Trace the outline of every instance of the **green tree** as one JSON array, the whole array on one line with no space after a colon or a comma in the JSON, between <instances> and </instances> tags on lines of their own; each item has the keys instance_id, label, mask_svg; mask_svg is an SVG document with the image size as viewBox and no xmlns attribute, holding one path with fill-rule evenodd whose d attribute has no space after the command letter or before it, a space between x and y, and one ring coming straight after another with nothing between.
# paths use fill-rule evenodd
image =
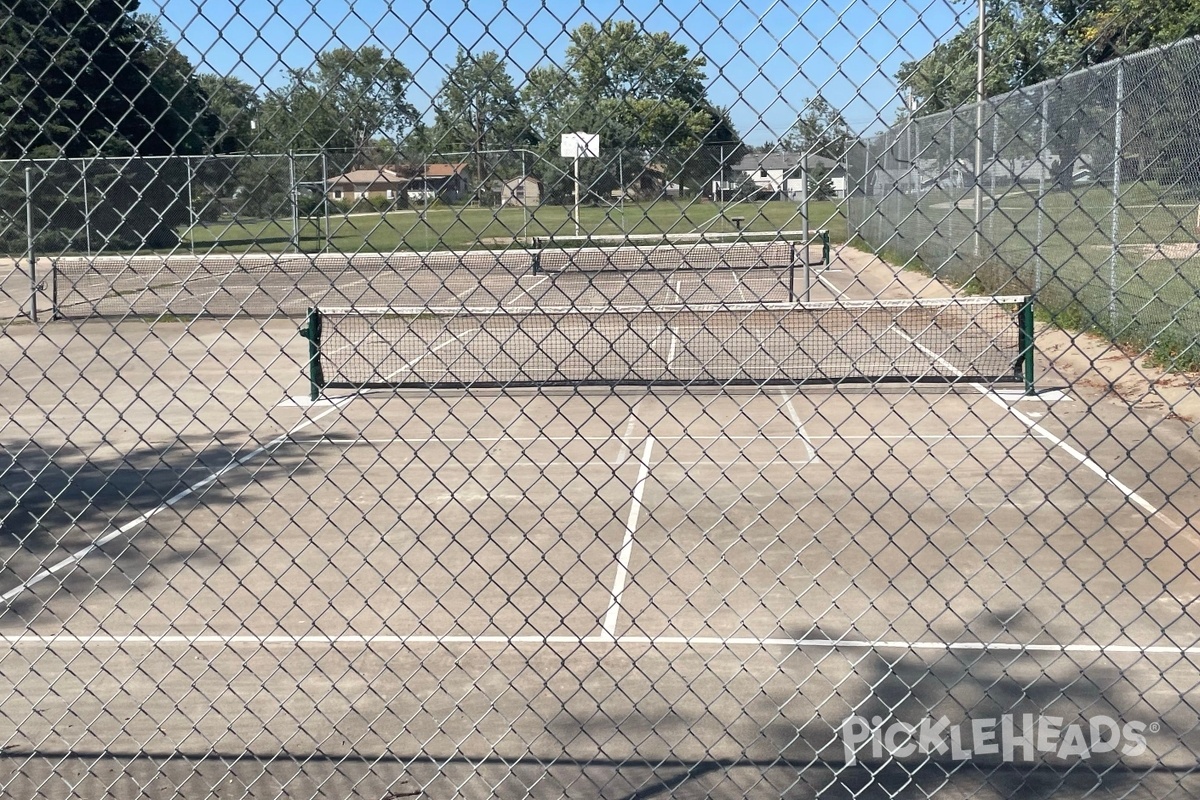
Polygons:
<instances>
[{"instance_id":1,"label":"green tree","mask_svg":"<svg viewBox=\"0 0 1200 800\"><path fill-rule=\"evenodd\" d=\"M539 137L543 158L552 165L551 175L542 175L548 195L555 196L556 182L571 166L557 157L560 135L565 132L582 131L600 134L601 158L584 160L580 165L583 182L599 195L619 185L622 170L627 183L651 171L669 181L705 186L719 170L719 157L708 153L720 144L733 149L741 144L727 114L708 101L705 85L706 60L672 39L669 33L648 32L634 21L606 21L597 26L586 22L570 33L564 68L546 67L532 70L520 95L531 130Z\"/></svg>"},{"instance_id":2,"label":"green tree","mask_svg":"<svg viewBox=\"0 0 1200 800\"><path fill-rule=\"evenodd\" d=\"M828 102L823 95L818 94L805 104L806 109L789 132L781 140L781 145L787 150L812 154L839 161L845 153L852 136L849 126L840 110Z\"/></svg>"},{"instance_id":3,"label":"green tree","mask_svg":"<svg viewBox=\"0 0 1200 800\"><path fill-rule=\"evenodd\" d=\"M985 76L985 94L991 96L1042 81L1061 74L1079 62L1079 54L1067 35L1074 20L1064 20L1060 15L1061 10L1037 0L988 0L987 13L988 54ZM953 37L937 45L924 58L903 62L896 75L897 80L912 91L922 115L975 101L976 92L977 31L973 23Z\"/></svg>"},{"instance_id":4,"label":"green tree","mask_svg":"<svg viewBox=\"0 0 1200 800\"><path fill-rule=\"evenodd\" d=\"M1090 0L1057 0L1055 4L1059 15L1072 21L1066 34L1071 46L1080 56L1081 61L1094 64L1200 34L1200 3L1194 0Z\"/></svg>"},{"instance_id":5,"label":"green tree","mask_svg":"<svg viewBox=\"0 0 1200 800\"><path fill-rule=\"evenodd\" d=\"M474 56L461 49L436 98L437 108L434 136L438 148L445 152L466 152L471 154L477 188L483 189L490 177L512 177L507 172L520 169L520 159L499 159L485 151L524 147L532 143L531 132L522 112L518 93L500 56L493 50Z\"/></svg>"},{"instance_id":6,"label":"green tree","mask_svg":"<svg viewBox=\"0 0 1200 800\"><path fill-rule=\"evenodd\" d=\"M816 201L833 199L835 195L835 189L832 182L831 169L821 164L813 163L808 171L807 178L807 189L809 198Z\"/></svg>"},{"instance_id":7,"label":"green tree","mask_svg":"<svg viewBox=\"0 0 1200 800\"><path fill-rule=\"evenodd\" d=\"M206 99L209 121L207 148L209 152L220 154L249 151L254 145L255 132L251 125L259 112L259 99L253 87L235 77L210 74L201 74L196 80Z\"/></svg>"},{"instance_id":8,"label":"green tree","mask_svg":"<svg viewBox=\"0 0 1200 800\"><path fill-rule=\"evenodd\" d=\"M170 156L203 153L210 121L203 92L195 78L194 69L152 17L137 14L137 0L0 0L0 157ZM178 242L177 227L188 219L185 166L178 159L134 160L123 162L97 161L88 167L85 181L80 163L60 162L35 176L34 213L40 248L45 252L80 247L89 228L92 242L125 249L172 246ZM0 203L24 202L23 185L0 188ZM85 216L84 191L92 202Z\"/></svg>"},{"instance_id":9,"label":"green tree","mask_svg":"<svg viewBox=\"0 0 1200 800\"><path fill-rule=\"evenodd\" d=\"M496 52L488 51L477 56L460 49L454 62L436 97L436 123L444 146L471 148L481 145L499 147L526 143L529 132L522 112L518 93L504 63Z\"/></svg>"},{"instance_id":10,"label":"green tree","mask_svg":"<svg viewBox=\"0 0 1200 800\"><path fill-rule=\"evenodd\" d=\"M401 62L377 47L366 46L356 50L340 47L319 54L311 68L292 71L287 85L265 97L262 106L262 134L275 150L306 149L336 149L351 152L359 165L366 166L376 145L375 139L379 137L397 143L417 120L417 111L406 101L406 93L412 82L412 74Z\"/></svg>"},{"instance_id":11,"label":"green tree","mask_svg":"<svg viewBox=\"0 0 1200 800\"><path fill-rule=\"evenodd\" d=\"M155 155L201 152L204 102L190 65L151 18L137 15L137 0L0 0L0 151L2 157L41 156L81 156L99 153Z\"/></svg>"}]
</instances>

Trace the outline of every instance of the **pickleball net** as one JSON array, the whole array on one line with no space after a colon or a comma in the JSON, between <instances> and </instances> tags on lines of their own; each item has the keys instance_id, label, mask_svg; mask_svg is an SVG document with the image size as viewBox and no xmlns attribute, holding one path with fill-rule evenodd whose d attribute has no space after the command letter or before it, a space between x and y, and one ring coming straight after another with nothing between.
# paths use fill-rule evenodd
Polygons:
<instances>
[{"instance_id":1,"label":"pickleball net","mask_svg":"<svg viewBox=\"0 0 1200 800\"><path fill-rule=\"evenodd\" d=\"M659 385L670 386L873 383L892 382L1019 381L1033 391L1032 308L1030 297L986 297L703 306L564 308L312 308L301 332L308 341L310 385L314 399L329 389L432 388Z\"/></svg>"}]
</instances>

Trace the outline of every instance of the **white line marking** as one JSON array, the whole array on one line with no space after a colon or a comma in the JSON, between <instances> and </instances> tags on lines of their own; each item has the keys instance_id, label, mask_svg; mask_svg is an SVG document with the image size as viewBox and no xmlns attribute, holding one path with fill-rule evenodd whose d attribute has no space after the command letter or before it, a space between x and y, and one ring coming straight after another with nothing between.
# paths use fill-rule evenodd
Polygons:
<instances>
[{"instance_id":1,"label":"white line marking","mask_svg":"<svg viewBox=\"0 0 1200 800\"><path fill-rule=\"evenodd\" d=\"M1154 645L1149 646L1088 643L1065 644L1057 643L904 641L900 640L838 639L737 636L650 636L628 635L613 638L607 635L440 635L420 634L404 635L382 634L365 635L275 634L266 635L172 634L132 634L126 635L57 633L44 635L24 634L0 636L0 645L11 647L71 647L140 645L145 646L178 645L259 646L319 646L324 647L428 644L433 645L497 645L503 647L517 645L597 645L606 647L630 645L731 648L735 647L892 650L950 652L998 652L1110 654L1200 656L1200 646Z\"/></svg>"},{"instance_id":2,"label":"white line marking","mask_svg":"<svg viewBox=\"0 0 1200 800\"><path fill-rule=\"evenodd\" d=\"M607 442L613 438L611 434L548 436L478 436L445 437L431 434L427 436L395 437L326 437L293 439L299 443L324 443L334 445L368 444L379 445L402 443L417 445L436 444L488 444L502 441L521 444L549 443L584 442ZM1029 434L913 434L864 434L808 435L808 439L813 442L860 441L874 440L889 441L928 441L957 440L1035 441ZM675 442L746 441L770 441L773 437L760 434L751 435L678 433L680 434L654 434L659 443ZM632 437L632 428L637 420L632 420L624 435L626 439ZM623 460L622 450L614 461ZM333 400L319 401L330 404Z\"/></svg>"},{"instance_id":3,"label":"white line marking","mask_svg":"<svg viewBox=\"0 0 1200 800\"><path fill-rule=\"evenodd\" d=\"M636 411L637 403L635 403L625 430L619 439L620 443L617 455L614 461L614 465L620 465L625 461L629 447L628 441L632 436L633 430L637 422ZM578 438L589 440L607 439L611 437L564 437L557 439L550 439L550 441L571 441ZM529 440L531 442L539 440L540 437L536 437Z\"/></svg>"},{"instance_id":4,"label":"white line marking","mask_svg":"<svg viewBox=\"0 0 1200 800\"><path fill-rule=\"evenodd\" d=\"M640 458L640 467L637 479L633 490L631 507L621 548L618 555L617 571L614 580L610 603L603 621L604 635L611 641L616 640L616 627L620 611L621 596L628 580L629 566L634 536L642 506L642 499L646 482L649 476L651 455L655 438L648 435L644 449Z\"/></svg>"},{"instance_id":5,"label":"white line marking","mask_svg":"<svg viewBox=\"0 0 1200 800\"><path fill-rule=\"evenodd\" d=\"M814 273L820 282L822 283L833 293L834 297L839 297L844 292L826 278L823 273L819 271Z\"/></svg>"},{"instance_id":6,"label":"white line marking","mask_svg":"<svg viewBox=\"0 0 1200 800\"><path fill-rule=\"evenodd\" d=\"M198 493L235 468L241 466L265 453L273 451L299 431L309 427L348 404L352 400L360 396L361 392L333 400L331 407L314 416L306 416L281 435L230 462L205 478L190 485L171 496L155 507L95 540L49 567L43 569L0 596L0 604L10 605L13 600L44 580L76 565L85 558L115 539L146 523L149 519L174 506L184 499ZM421 359L433 352L431 350L387 376L386 381L411 368ZM457 339L456 336L434 349L439 349Z\"/></svg>"},{"instance_id":7,"label":"white line marking","mask_svg":"<svg viewBox=\"0 0 1200 800\"><path fill-rule=\"evenodd\" d=\"M613 584L611 600L602 624L604 635L615 640L616 636L616 629L621 607L621 597L628 581L629 565L635 533L637 529L645 486L649 476L651 459L655 440L648 427L645 446L640 458L640 466L633 490L630 510L622 543L617 560L617 569ZM668 371L675 357L679 339L672 326L668 325L663 329L671 331L673 339L666 361Z\"/></svg>"},{"instance_id":8,"label":"white line marking","mask_svg":"<svg viewBox=\"0 0 1200 800\"><path fill-rule=\"evenodd\" d=\"M235 459L207 477L174 494L155 507L123 525L102 536L49 567L42 570L0 596L0 602L7 606L16 598L47 578L73 566L111 541L142 525L154 516L174 506L182 500L198 492L218 480L221 476L266 452L272 451L286 441L296 432L308 427L347 404L351 398L350 397L313 417L306 417L280 436L246 454Z\"/></svg>"},{"instance_id":9,"label":"white line marking","mask_svg":"<svg viewBox=\"0 0 1200 800\"><path fill-rule=\"evenodd\" d=\"M812 443L804 429L801 419L793 404L791 397L780 391L780 397L784 399L787 411L796 429L797 433L804 443L807 455L806 464L816 460L816 453Z\"/></svg>"},{"instance_id":10,"label":"white line marking","mask_svg":"<svg viewBox=\"0 0 1200 800\"><path fill-rule=\"evenodd\" d=\"M531 294L531 290L535 288L548 279L548 276L543 276L528 287L525 287L520 284L520 278L518 278L518 287L522 289L527 294Z\"/></svg>"},{"instance_id":11,"label":"white line marking","mask_svg":"<svg viewBox=\"0 0 1200 800\"><path fill-rule=\"evenodd\" d=\"M1184 526L1169 518L1137 492L1109 473L1087 455L1072 446L1043 427L1031 418L1017 409L989 388L977 382L971 382L970 386L1023 423L1036 437L1040 437L1071 455L1077 462L1120 491L1130 501L1174 530L1179 530ZM892 327L895 332L925 354L933 358L944 368L962 377L964 373L940 355L925 347L898 328Z\"/></svg>"}]
</instances>

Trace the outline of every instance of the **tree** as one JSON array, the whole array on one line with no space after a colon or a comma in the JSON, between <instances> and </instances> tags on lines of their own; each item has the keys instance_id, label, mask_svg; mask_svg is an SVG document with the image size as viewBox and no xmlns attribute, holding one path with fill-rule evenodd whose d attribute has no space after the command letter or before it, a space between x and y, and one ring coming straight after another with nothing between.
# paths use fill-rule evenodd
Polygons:
<instances>
[{"instance_id":1,"label":"tree","mask_svg":"<svg viewBox=\"0 0 1200 800\"><path fill-rule=\"evenodd\" d=\"M137 14L137 0L0 0L0 157L172 156L202 153L209 120L205 98L189 62L168 39L154 18ZM61 161L35 175L34 214L42 251L82 247L85 231L93 232L92 243L128 249L177 245L177 227L188 219L185 166L178 159L134 160L95 162L85 167L77 162ZM10 203L11 185L0 191L0 203Z\"/></svg>"},{"instance_id":2,"label":"tree","mask_svg":"<svg viewBox=\"0 0 1200 800\"><path fill-rule=\"evenodd\" d=\"M702 175L693 182L704 183L712 179L719 158L713 157L707 167L694 159L708 159L703 146L721 144L731 148L741 145L727 115L708 100L705 85L705 57L691 55L685 45L675 42L668 33L647 32L634 21L606 21L597 26L586 22L570 33L564 68L545 67L532 70L520 97L532 130L541 141L540 150L559 176L570 167L557 158L559 137L563 132L582 131L600 134L601 158L583 160L580 175L593 192L604 193L618 185L622 168L627 180L652 169L668 182ZM554 184L543 175L548 194L554 194Z\"/></svg>"},{"instance_id":3,"label":"tree","mask_svg":"<svg viewBox=\"0 0 1200 800\"><path fill-rule=\"evenodd\" d=\"M488 169L485 151L523 147L533 143L530 130L522 112L517 90L498 54L492 50L475 57L460 48L454 65L450 70L437 96L437 108L434 138L439 149L452 152L469 152L474 156L476 184L481 187L492 170Z\"/></svg>"},{"instance_id":4,"label":"tree","mask_svg":"<svg viewBox=\"0 0 1200 800\"><path fill-rule=\"evenodd\" d=\"M1074 20L1064 20L1054 6L1038 0L988 0L987 14L988 56L985 77L985 94L992 96L1057 76L1079 63L1079 54L1066 35ZM937 45L923 58L902 63L895 76L901 85L911 90L922 115L973 102L976 96L977 31L973 23L950 39Z\"/></svg>"},{"instance_id":5,"label":"tree","mask_svg":"<svg viewBox=\"0 0 1200 800\"><path fill-rule=\"evenodd\" d=\"M806 110L789 132L781 140L781 144L786 150L817 155L837 161L843 158L852 135L848 124L840 111L827 101L822 94L818 94L806 103Z\"/></svg>"},{"instance_id":6,"label":"tree","mask_svg":"<svg viewBox=\"0 0 1200 800\"><path fill-rule=\"evenodd\" d=\"M0 156L82 156L100 153L150 155L193 153L202 150L203 96L194 80L192 68L151 18L137 16L137 0L0 0L4 21L0 28Z\"/></svg>"},{"instance_id":7,"label":"tree","mask_svg":"<svg viewBox=\"0 0 1200 800\"><path fill-rule=\"evenodd\" d=\"M1080 54L1080 60L1089 64L1096 64L1156 46L1171 43L1200 33L1200 4L1193 0L1098 0L1056 0L1055 5L1061 17L1072 21L1067 33L1072 48Z\"/></svg>"},{"instance_id":8,"label":"tree","mask_svg":"<svg viewBox=\"0 0 1200 800\"><path fill-rule=\"evenodd\" d=\"M307 149L342 149L353 153L357 163L367 166L376 136L397 143L417 119L417 111L406 101L406 93L412 81L412 74L401 62L373 45L356 50L340 47L319 54L311 68L292 71L288 84L265 98L262 105L262 133L276 150Z\"/></svg>"},{"instance_id":9,"label":"tree","mask_svg":"<svg viewBox=\"0 0 1200 800\"><path fill-rule=\"evenodd\" d=\"M255 133L251 126L259 112L259 99L252 86L234 77L204 74L197 77L197 82L206 99L210 122L207 139L207 151L218 154L249 151L253 148Z\"/></svg>"},{"instance_id":10,"label":"tree","mask_svg":"<svg viewBox=\"0 0 1200 800\"><path fill-rule=\"evenodd\" d=\"M835 189L832 182L831 169L821 164L813 163L807 173L807 190L809 199L819 201L833 199L835 195Z\"/></svg>"}]
</instances>

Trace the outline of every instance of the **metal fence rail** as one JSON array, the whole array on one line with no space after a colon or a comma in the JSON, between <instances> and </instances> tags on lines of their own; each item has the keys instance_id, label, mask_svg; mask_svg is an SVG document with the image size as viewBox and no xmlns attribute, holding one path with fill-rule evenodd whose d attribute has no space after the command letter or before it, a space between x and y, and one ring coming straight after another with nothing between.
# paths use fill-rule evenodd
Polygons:
<instances>
[{"instance_id":1,"label":"metal fence rail","mask_svg":"<svg viewBox=\"0 0 1200 800\"><path fill-rule=\"evenodd\" d=\"M1155 352L1158 359L1192 369L1198 352L1196 249L1197 218L1195 175L1200 153L1194 141L1191 80L1200 62L1200 41L1192 39L1113 61L989 99L983 106L982 127L976 130L976 106L970 105L912 118L864 140L854 164L858 198L849 204L855 231L871 245L906 259L916 256L934 274L961 285L974 280L990 291L1023 288L1037 293L1042 308L1068 326L1101 332L1112 340ZM978 182L973 178L975 141L981 140L984 156ZM982 188L982 208L974 209L976 185Z\"/></svg>"},{"instance_id":2,"label":"metal fence rail","mask_svg":"<svg viewBox=\"0 0 1200 800\"><path fill-rule=\"evenodd\" d=\"M586 3L205 3L0 0L0 797L36 800L396 800L400 798L838 798L1200 798L1200 465L1197 333L1198 41L1188 12L1171 5L984 3L986 37L960 3ZM985 101L974 105L973 68L983 46Z\"/></svg>"}]
</instances>

